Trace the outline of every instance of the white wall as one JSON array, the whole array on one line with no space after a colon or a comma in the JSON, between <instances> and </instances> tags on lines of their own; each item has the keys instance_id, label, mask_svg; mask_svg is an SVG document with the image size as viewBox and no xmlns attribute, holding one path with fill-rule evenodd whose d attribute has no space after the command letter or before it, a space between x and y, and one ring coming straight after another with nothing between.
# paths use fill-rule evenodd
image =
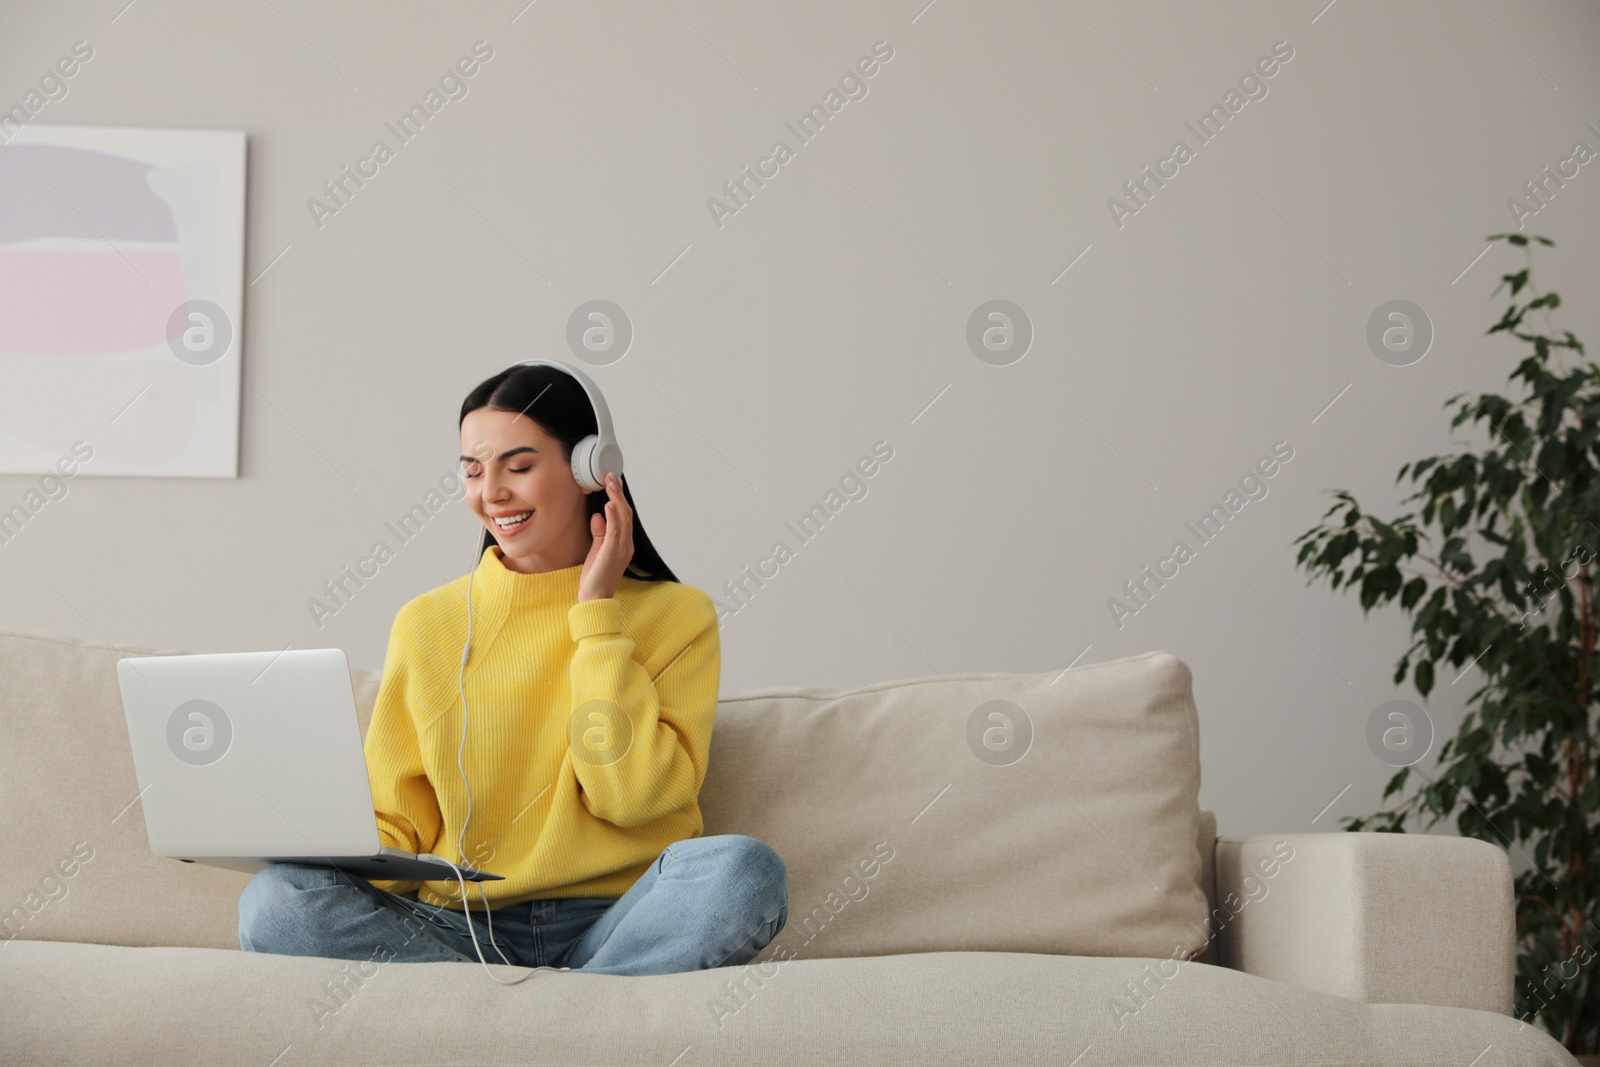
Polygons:
<instances>
[{"instance_id":1,"label":"white wall","mask_svg":"<svg viewBox=\"0 0 1600 1067\"><path fill-rule=\"evenodd\" d=\"M1366 719L1386 699L1409 626L1396 611L1364 619L1355 597L1305 585L1292 545L1344 486L1381 515L1398 513L1400 463L1454 448L1442 402L1457 389L1498 390L1524 348L1484 334L1505 304L1490 291L1523 257L1484 236L1516 227L1506 201L1581 140L1600 149L1600 11L1583 2L1009 3L825 3L433 4L110 0L0 7L0 105L8 106L79 39L96 53L37 122L243 129L250 139L241 478L233 480L82 478L0 549L0 628L195 651L343 646L357 665L378 666L396 608L470 566L476 530L460 504L436 519L319 631L306 603L432 486L457 455L456 409L471 385L518 358L569 358L564 327L574 307L596 297L620 303L638 331L625 359L593 371L612 403L641 519L678 575L715 596L881 439L894 459L723 628L723 693L786 683L845 686L940 673L1049 670L1165 648L1191 664L1202 721L1203 792L1226 832L1332 829L1340 816L1373 811L1390 773L1365 747ZM1593 290L1600 173L1587 166L1527 226L1559 243L1537 253L1535 281L1568 297L1556 323L1600 344ZM1106 603L1279 440L1295 456L1150 605L1119 629ZM481 39L494 57L344 208L318 226L307 203ZM1427 358L1403 369L1378 361L1363 340L1368 315L1394 297L1421 303L1438 332ZM1031 352L1008 368L980 362L964 342L968 315L993 297L1021 304L1037 329ZM894 55L809 145L785 130L880 40ZM1294 54L1209 145L1185 130L1281 40ZM719 229L706 201L782 137L795 157ZM1106 203L1182 137L1197 151L1146 207L1117 226ZM1429 701L1441 734L1453 733L1476 672ZM34 479L0 477L0 509L20 499Z\"/></svg>"}]
</instances>

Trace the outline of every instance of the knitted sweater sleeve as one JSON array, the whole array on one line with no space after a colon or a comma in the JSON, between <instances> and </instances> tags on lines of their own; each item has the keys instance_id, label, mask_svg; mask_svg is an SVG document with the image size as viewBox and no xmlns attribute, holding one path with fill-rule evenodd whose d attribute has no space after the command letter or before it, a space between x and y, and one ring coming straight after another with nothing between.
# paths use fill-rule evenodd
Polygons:
<instances>
[{"instance_id":1,"label":"knitted sweater sleeve","mask_svg":"<svg viewBox=\"0 0 1600 1067\"><path fill-rule=\"evenodd\" d=\"M647 650L657 672L655 679L637 657L636 640L625 631L620 604L614 597L579 602L569 609L569 625L576 647L570 663L572 706L569 716L568 745L583 804L592 815L620 827L637 827L695 804L706 774L720 679L720 650L718 621L711 598L703 594L688 599L663 623L661 647Z\"/></svg>"},{"instance_id":2,"label":"knitted sweater sleeve","mask_svg":"<svg viewBox=\"0 0 1600 1067\"><path fill-rule=\"evenodd\" d=\"M441 832L442 820L438 800L424 767L412 710L415 706L408 606L400 611L392 628L379 690L364 744L364 748L381 844L415 853L431 852ZM379 881L371 882L375 887L401 895L421 885L415 881Z\"/></svg>"}]
</instances>

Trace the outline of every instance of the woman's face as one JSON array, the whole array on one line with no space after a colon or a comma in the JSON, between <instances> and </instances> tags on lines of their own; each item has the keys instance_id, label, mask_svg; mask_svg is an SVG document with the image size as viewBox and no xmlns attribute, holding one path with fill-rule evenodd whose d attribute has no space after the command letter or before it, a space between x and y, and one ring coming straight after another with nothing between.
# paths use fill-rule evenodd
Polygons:
<instances>
[{"instance_id":1,"label":"woman's face","mask_svg":"<svg viewBox=\"0 0 1600 1067\"><path fill-rule=\"evenodd\" d=\"M584 490L577 484L560 441L546 433L536 421L519 413L484 407L468 413L461 425L462 468L468 506L499 542L507 569L525 573L535 573L581 565L585 560L592 543Z\"/></svg>"}]
</instances>

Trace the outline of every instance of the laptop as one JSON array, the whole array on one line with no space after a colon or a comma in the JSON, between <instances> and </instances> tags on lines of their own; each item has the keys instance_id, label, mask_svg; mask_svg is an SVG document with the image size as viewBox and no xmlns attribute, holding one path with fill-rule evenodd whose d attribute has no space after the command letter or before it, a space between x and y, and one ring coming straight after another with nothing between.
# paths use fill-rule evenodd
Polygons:
<instances>
[{"instance_id":1,"label":"laptop","mask_svg":"<svg viewBox=\"0 0 1600 1067\"><path fill-rule=\"evenodd\" d=\"M335 868L372 880L454 880L457 874L439 857L381 845L347 659L339 648L273 652L155 656L119 659L116 666L150 845L155 855L247 872L259 871L272 863L293 863ZM504 880L501 876L458 864L467 881Z\"/></svg>"}]
</instances>

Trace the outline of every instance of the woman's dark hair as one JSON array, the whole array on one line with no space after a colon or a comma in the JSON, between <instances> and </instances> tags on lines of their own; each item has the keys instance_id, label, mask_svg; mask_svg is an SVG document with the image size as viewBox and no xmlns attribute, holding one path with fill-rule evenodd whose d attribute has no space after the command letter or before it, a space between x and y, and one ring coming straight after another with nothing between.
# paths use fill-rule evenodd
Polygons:
<instances>
[{"instance_id":1,"label":"woman's dark hair","mask_svg":"<svg viewBox=\"0 0 1600 1067\"><path fill-rule=\"evenodd\" d=\"M580 439L598 432L598 423L587 393L573 376L557 368L540 365L514 365L483 381L470 392L462 404L458 428L470 412L485 407L522 414L537 423L545 432L562 443L565 461L570 464L571 450ZM634 512L632 528L633 554L624 575L642 581L680 581L659 555L644 528L632 496L629 481L624 478L621 491ZM602 514L609 495L602 490L585 494L587 516ZM491 532L485 528L478 553L479 560L495 541Z\"/></svg>"}]
</instances>

